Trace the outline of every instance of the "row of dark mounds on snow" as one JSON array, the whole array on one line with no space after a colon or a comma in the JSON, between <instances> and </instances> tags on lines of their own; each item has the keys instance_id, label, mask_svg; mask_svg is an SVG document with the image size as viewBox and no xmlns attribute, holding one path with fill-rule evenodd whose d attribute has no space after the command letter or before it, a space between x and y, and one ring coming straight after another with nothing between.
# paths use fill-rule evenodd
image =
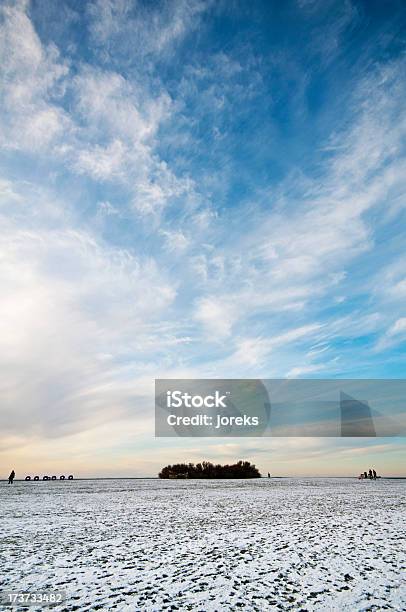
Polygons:
<instances>
[{"instance_id":1,"label":"row of dark mounds on snow","mask_svg":"<svg viewBox=\"0 0 406 612\"><path fill-rule=\"evenodd\" d=\"M44 475L42 478L43 481L53 480L57 480L57 476L50 476ZM29 475L25 477L25 481L31 481L31 480L35 481L39 481L40 477L35 475L32 479ZM72 480L74 479L73 475L69 475L66 479L65 475L61 475L58 480L63 480L67 479L68 480Z\"/></svg>"},{"instance_id":2,"label":"row of dark mounds on snow","mask_svg":"<svg viewBox=\"0 0 406 612\"><path fill-rule=\"evenodd\" d=\"M216 479L245 478L260 478L261 475L256 466L247 461L239 461L235 464L231 465L215 465L206 461L195 465L191 463L187 464L179 464L169 465L163 468L159 474L159 478L166 479L186 478L199 479Z\"/></svg>"}]
</instances>

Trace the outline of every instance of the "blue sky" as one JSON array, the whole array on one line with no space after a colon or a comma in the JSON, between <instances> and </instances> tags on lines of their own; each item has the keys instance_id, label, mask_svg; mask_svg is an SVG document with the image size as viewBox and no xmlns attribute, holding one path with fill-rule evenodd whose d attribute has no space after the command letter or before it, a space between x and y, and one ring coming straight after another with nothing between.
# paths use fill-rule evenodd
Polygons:
<instances>
[{"instance_id":1,"label":"blue sky","mask_svg":"<svg viewBox=\"0 0 406 612\"><path fill-rule=\"evenodd\" d=\"M403 2L306 0L251 2L195 0L156 3L124 0L1 2L0 226L1 230L0 278L2 293L0 452L4 463L14 462L23 471L29 463L45 471L52 465L68 465L85 474L155 474L163 461L182 459L251 457L264 467L282 462L280 471L299 473L297 465L315 454L309 472L374 449L393 473L404 455L403 441L375 440L365 445L352 441L293 441L285 461L280 441L234 441L231 445L202 441L163 442L153 439L153 380L157 377L254 377L403 378L406 363L405 144L405 7Z\"/></svg>"}]
</instances>

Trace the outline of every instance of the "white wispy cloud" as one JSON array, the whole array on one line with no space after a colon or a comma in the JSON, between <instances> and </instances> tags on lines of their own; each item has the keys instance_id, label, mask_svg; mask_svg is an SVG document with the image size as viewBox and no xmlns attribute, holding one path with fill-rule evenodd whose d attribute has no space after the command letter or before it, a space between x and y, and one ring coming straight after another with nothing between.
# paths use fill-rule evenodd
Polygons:
<instances>
[{"instance_id":1,"label":"white wispy cloud","mask_svg":"<svg viewBox=\"0 0 406 612\"><path fill-rule=\"evenodd\" d=\"M337 151L331 160L325 163L324 172L313 181L308 178L288 186L291 197L269 211L257 210L253 218L249 210L239 212L249 220L246 229L241 233L237 244L216 247L212 252L193 260L211 291L217 277L216 272L210 273L210 258L221 257L225 273L217 290L218 309L211 308L212 316L225 317L229 321L225 329L229 335L237 323L262 312L303 311L317 316L314 305L323 296L330 296L348 282L347 269L361 255L374 249L374 227L369 220L370 213L375 215L384 210L386 200L393 188L405 187L404 173L398 157L402 151L405 123L402 101L403 85L398 81L404 66L395 63L384 71L379 70L362 80L354 95L354 103L358 104L349 127L334 136ZM232 320L226 316L227 309L220 306L228 303L233 304L234 314ZM376 312L364 314L364 320L377 321ZM198 316L202 304L209 296L198 302ZM393 290L401 292L401 281ZM331 325L341 325L338 320Z\"/></svg>"},{"instance_id":2,"label":"white wispy cloud","mask_svg":"<svg viewBox=\"0 0 406 612\"><path fill-rule=\"evenodd\" d=\"M375 346L375 350L380 351L389 347L394 346L398 344L406 342L406 317L401 317L394 322L385 332L380 338Z\"/></svg>"},{"instance_id":3,"label":"white wispy cloud","mask_svg":"<svg viewBox=\"0 0 406 612\"><path fill-rule=\"evenodd\" d=\"M0 43L4 59L1 70L5 85L3 89L3 110L0 122L0 137L3 147L59 158L60 162L69 164L73 171L99 181L112 181L124 185L132 194L132 205L138 212L159 214L171 199L193 192L193 182L187 177L177 177L168 165L155 153L156 137L159 127L170 116L171 100L165 90L152 94L147 85L144 87L129 80L117 72L84 64L73 72L69 63L62 58L54 45L43 46L26 12L27 3L17 3L17 6L3 6L4 19L0 31ZM68 103L70 112L65 108Z\"/></svg>"},{"instance_id":4,"label":"white wispy cloud","mask_svg":"<svg viewBox=\"0 0 406 612\"><path fill-rule=\"evenodd\" d=\"M136 62L148 55L158 55L169 49L197 27L201 16L210 4L208 0L195 0L189 1L183 0L173 3L166 3L160 6L146 5L128 0L96 0L89 5L88 11L91 18L90 31L95 44L100 46L101 58L117 54L125 57L124 62ZM138 53L129 53L135 49Z\"/></svg>"},{"instance_id":5,"label":"white wispy cloud","mask_svg":"<svg viewBox=\"0 0 406 612\"><path fill-rule=\"evenodd\" d=\"M2 112L0 126L0 142L4 148L33 151L40 151L51 146L54 141L70 128L70 119L58 104L58 99L63 93L63 81L69 70L68 64L61 59L57 48L53 45L43 46L26 12L28 5L25 1L7 4L2 7L3 21L0 27L0 52L2 57L1 74L3 83L2 92Z\"/></svg>"},{"instance_id":6,"label":"white wispy cloud","mask_svg":"<svg viewBox=\"0 0 406 612\"><path fill-rule=\"evenodd\" d=\"M23 428L38 430L44 435L59 435L63 432L87 427L91 423L116 418L127 410L136 410L135 399L140 392L138 377L147 365L151 366L167 350L169 337L158 324L175 298L176 291L152 259L138 259L125 250L108 246L90 234L67 227L59 229L46 228L31 230L17 228L14 223L2 224L0 282L4 295L0 308L3 329L1 358L2 430L7 431ZM130 354L134 364L129 370L125 358ZM176 332L172 336L172 343L177 341ZM47 433L48 424L53 433Z\"/></svg>"},{"instance_id":7,"label":"white wispy cloud","mask_svg":"<svg viewBox=\"0 0 406 612\"><path fill-rule=\"evenodd\" d=\"M312 337L320 331L322 325L315 323L291 329L281 334L278 334L272 337L263 338L259 337L255 338L245 338L238 341L236 352L231 356L229 366L240 364L246 364L252 366L263 366L269 358L272 362L272 352L279 347L284 347L297 341L305 338Z\"/></svg>"}]
</instances>

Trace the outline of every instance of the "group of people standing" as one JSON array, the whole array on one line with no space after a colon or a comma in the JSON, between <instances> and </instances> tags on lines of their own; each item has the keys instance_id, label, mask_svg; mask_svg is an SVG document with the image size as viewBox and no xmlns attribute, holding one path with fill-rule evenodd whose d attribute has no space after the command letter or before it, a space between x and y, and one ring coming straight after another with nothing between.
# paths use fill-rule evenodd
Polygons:
<instances>
[{"instance_id":1,"label":"group of people standing","mask_svg":"<svg viewBox=\"0 0 406 612\"><path fill-rule=\"evenodd\" d=\"M376 469L369 469L369 471L364 471L364 472L360 474L359 479L365 479L376 480L377 478L377 474L375 470Z\"/></svg>"}]
</instances>

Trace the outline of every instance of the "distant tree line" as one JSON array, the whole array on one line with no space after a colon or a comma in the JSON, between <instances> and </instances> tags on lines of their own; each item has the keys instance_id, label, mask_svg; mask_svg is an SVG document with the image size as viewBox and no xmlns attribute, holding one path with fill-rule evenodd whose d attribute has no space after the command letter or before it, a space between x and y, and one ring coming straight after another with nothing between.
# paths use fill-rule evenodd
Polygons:
<instances>
[{"instance_id":1,"label":"distant tree line","mask_svg":"<svg viewBox=\"0 0 406 612\"><path fill-rule=\"evenodd\" d=\"M258 478L262 476L254 465L247 461L239 461L235 464L229 465L214 464L204 461L195 465L193 463L185 464L179 464L169 465L163 468L159 474L159 478L166 479L182 478L203 479L217 478L221 479L234 478Z\"/></svg>"}]
</instances>

